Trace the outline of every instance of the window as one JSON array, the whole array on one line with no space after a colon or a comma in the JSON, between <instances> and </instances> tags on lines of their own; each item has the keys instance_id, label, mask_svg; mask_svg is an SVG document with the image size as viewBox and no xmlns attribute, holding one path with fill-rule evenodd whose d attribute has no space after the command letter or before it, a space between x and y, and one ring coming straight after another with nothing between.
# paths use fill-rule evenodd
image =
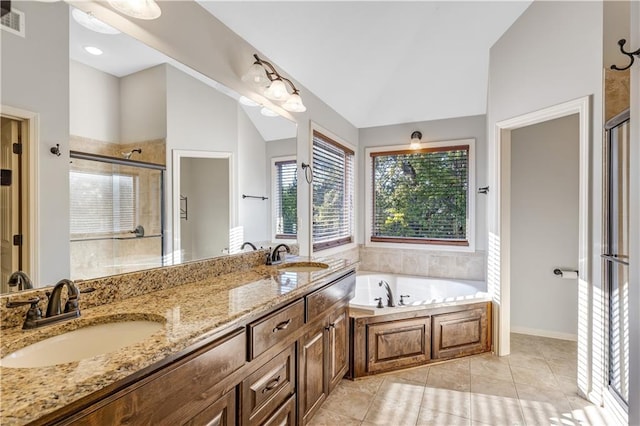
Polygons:
<instances>
[{"instance_id":1,"label":"window","mask_svg":"<svg viewBox=\"0 0 640 426\"><path fill-rule=\"evenodd\" d=\"M471 140L443 143L437 143L419 150L411 150L407 149L370 152L371 166L371 192L369 196L371 209L370 242L385 243L432 244L438 245L469 246L470 224L470 154Z\"/></svg>"},{"instance_id":2,"label":"window","mask_svg":"<svg viewBox=\"0 0 640 426\"><path fill-rule=\"evenodd\" d=\"M274 217L275 239L297 239L297 164L295 158L288 159L280 158L276 158L273 163L274 167L272 176L273 180Z\"/></svg>"},{"instance_id":3,"label":"window","mask_svg":"<svg viewBox=\"0 0 640 426\"><path fill-rule=\"evenodd\" d=\"M136 196L137 178L130 175L104 174L82 171L70 171L70 232L72 236L81 236L101 234L111 234L132 231L136 226Z\"/></svg>"},{"instance_id":4,"label":"window","mask_svg":"<svg viewBox=\"0 0 640 426\"><path fill-rule=\"evenodd\" d=\"M354 151L314 130L313 138L313 250L317 251L350 243L354 241L353 223L354 201Z\"/></svg>"}]
</instances>

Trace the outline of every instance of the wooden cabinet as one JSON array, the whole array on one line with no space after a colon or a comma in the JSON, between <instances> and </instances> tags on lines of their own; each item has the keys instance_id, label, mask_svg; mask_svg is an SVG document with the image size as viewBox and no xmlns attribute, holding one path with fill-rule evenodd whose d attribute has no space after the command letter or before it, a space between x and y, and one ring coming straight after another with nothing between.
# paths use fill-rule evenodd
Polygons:
<instances>
[{"instance_id":1,"label":"wooden cabinet","mask_svg":"<svg viewBox=\"0 0 640 426\"><path fill-rule=\"evenodd\" d=\"M263 423L263 426L294 426L296 423L296 400L295 396L291 396L288 401L284 404L270 417Z\"/></svg>"},{"instance_id":2,"label":"wooden cabinet","mask_svg":"<svg viewBox=\"0 0 640 426\"><path fill-rule=\"evenodd\" d=\"M326 342L325 336L326 332L324 323L319 323L310 331L304 335L300 342L299 373L298 389L299 401L299 410L301 419L300 424L306 424L326 398L328 393L325 364Z\"/></svg>"},{"instance_id":3,"label":"wooden cabinet","mask_svg":"<svg viewBox=\"0 0 640 426\"><path fill-rule=\"evenodd\" d=\"M329 318L328 341L328 349L327 353L328 363L327 368L329 384L329 393L333 390L345 375L348 369L349 351L349 336L348 311L346 305L334 311Z\"/></svg>"},{"instance_id":4,"label":"wooden cabinet","mask_svg":"<svg viewBox=\"0 0 640 426\"><path fill-rule=\"evenodd\" d=\"M249 360L252 360L263 353L271 347L299 329L304 326L304 300L300 300L267 316L253 323L249 324L248 328L249 334Z\"/></svg>"},{"instance_id":5,"label":"wooden cabinet","mask_svg":"<svg viewBox=\"0 0 640 426\"><path fill-rule=\"evenodd\" d=\"M185 426L236 426L236 389L234 388L204 410L185 423Z\"/></svg>"},{"instance_id":6,"label":"wooden cabinet","mask_svg":"<svg viewBox=\"0 0 640 426\"><path fill-rule=\"evenodd\" d=\"M375 324L371 324L367 328L367 372L373 372L386 371L402 367L425 363L430 360L430 317L421 317L413 319Z\"/></svg>"},{"instance_id":7,"label":"wooden cabinet","mask_svg":"<svg viewBox=\"0 0 640 426\"><path fill-rule=\"evenodd\" d=\"M438 315L433 315L433 337L432 350L434 359L440 359L472 354L486 351L490 349L488 325L488 310L480 308L473 308L457 312Z\"/></svg>"}]
</instances>

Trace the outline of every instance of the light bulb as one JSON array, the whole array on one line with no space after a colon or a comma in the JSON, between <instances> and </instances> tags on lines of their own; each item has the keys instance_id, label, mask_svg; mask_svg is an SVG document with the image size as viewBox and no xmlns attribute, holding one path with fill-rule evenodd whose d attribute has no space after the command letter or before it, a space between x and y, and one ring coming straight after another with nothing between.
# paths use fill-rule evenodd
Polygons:
<instances>
[{"instance_id":1,"label":"light bulb","mask_svg":"<svg viewBox=\"0 0 640 426\"><path fill-rule=\"evenodd\" d=\"M161 16L161 9L155 0L109 0L109 3L113 8L122 13L137 19L152 20Z\"/></svg>"},{"instance_id":2,"label":"light bulb","mask_svg":"<svg viewBox=\"0 0 640 426\"><path fill-rule=\"evenodd\" d=\"M285 109L292 112L302 112L307 111L298 92L293 93L288 99L282 106Z\"/></svg>"},{"instance_id":3,"label":"light bulb","mask_svg":"<svg viewBox=\"0 0 640 426\"><path fill-rule=\"evenodd\" d=\"M75 21L86 28L95 32L112 35L120 34L120 31L97 19L94 15L90 13L86 13L78 9L72 9L72 15Z\"/></svg>"},{"instance_id":4,"label":"light bulb","mask_svg":"<svg viewBox=\"0 0 640 426\"><path fill-rule=\"evenodd\" d=\"M266 107L262 107L260 111L263 116L270 117L275 117L279 116L279 114L272 110Z\"/></svg>"},{"instance_id":5,"label":"light bulb","mask_svg":"<svg viewBox=\"0 0 640 426\"><path fill-rule=\"evenodd\" d=\"M265 90L264 95L269 98L275 100L282 101L286 100L289 96L285 83L279 78L272 81L270 86Z\"/></svg>"},{"instance_id":6,"label":"light bulb","mask_svg":"<svg viewBox=\"0 0 640 426\"><path fill-rule=\"evenodd\" d=\"M258 62L254 62L247 72L243 75L242 80L246 83L250 84L256 88L260 89L264 89L269 86L270 82L265 70Z\"/></svg>"},{"instance_id":7,"label":"light bulb","mask_svg":"<svg viewBox=\"0 0 640 426\"><path fill-rule=\"evenodd\" d=\"M85 46L83 47L85 51L92 55L98 56L103 54L103 52L100 48L93 46Z\"/></svg>"}]
</instances>

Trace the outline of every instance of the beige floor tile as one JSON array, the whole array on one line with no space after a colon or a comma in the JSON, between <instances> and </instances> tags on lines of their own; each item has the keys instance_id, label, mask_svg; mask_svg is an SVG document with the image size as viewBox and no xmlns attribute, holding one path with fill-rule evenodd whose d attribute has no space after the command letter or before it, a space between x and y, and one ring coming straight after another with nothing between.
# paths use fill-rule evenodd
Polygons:
<instances>
[{"instance_id":1,"label":"beige floor tile","mask_svg":"<svg viewBox=\"0 0 640 426\"><path fill-rule=\"evenodd\" d=\"M352 390L345 387L338 386L329 396L322 406L322 408L333 412L342 415L357 419L361 422L365 417L372 400L372 395L364 392Z\"/></svg>"},{"instance_id":2,"label":"beige floor tile","mask_svg":"<svg viewBox=\"0 0 640 426\"><path fill-rule=\"evenodd\" d=\"M578 396L577 377L572 377L560 376L556 375L556 380L558 384L558 389L562 391L566 396Z\"/></svg>"},{"instance_id":3,"label":"beige floor tile","mask_svg":"<svg viewBox=\"0 0 640 426\"><path fill-rule=\"evenodd\" d=\"M429 372L442 373L453 373L470 374L470 357L460 358L462 359L451 360L432 365L430 367Z\"/></svg>"},{"instance_id":4,"label":"beige floor tile","mask_svg":"<svg viewBox=\"0 0 640 426\"><path fill-rule=\"evenodd\" d=\"M574 358L552 358L547 360L548 365L556 377L558 376L573 377L577 377L577 360Z\"/></svg>"},{"instance_id":5,"label":"beige floor tile","mask_svg":"<svg viewBox=\"0 0 640 426\"><path fill-rule=\"evenodd\" d=\"M490 396L471 394L471 421L494 425L525 425L521 408L517 399L513 398Z\"/></svg>"},{"instance_id":6,"label":"beige floor tile","mask_svg":"<svg viewBox=\"0 0 640 426\"><path fill-rule=\"evenodd\" d=\"M417 426L470 426L472 421L468 418L460 417L449 413L445 413L428 409L423 407L420 411L417 422Z\"/></svg>"},{"instance_id":7,"label":"beige floor tile","mask_svg":"<svg viewBox=\"0 0 640 426\"><path fill-rule=\"evenodd\" d=\"M491 396L505 397L517 399L518 395L517 396L516 388L512 380L502 380L481 376L471 376L471 393L475 394Z\"/></svg>"},{"instance_id":8,"label":"beige floor tile","mask_svg":"<svg viewBox=\"0 0 640 426\"><path fill-rule=\"evenodd\" d=\"M501 358L496 356L484 356L482 357L475 357L470 360L470 370L471 376L481 376L485 377L512 381L513 379L511 373L509 361L505 357Z\"/></svg>"},{"instance_id":9,"label":"beige floor tile","mask_svg":"<svg viewBox=\"0 0 640 426\"><path fill-rule=\"evenodd\" d=\"M548 367L544 368L528 368L512 365L511 369L513 377L515 383L526 384L543 388L558 388L558 385L554 375Z\"/></svg>"},{"instance_id":10,"label":"beige floor tile","mask_svg":"<svg viewBox=\"0 0 640 426\"><path fill-rule=\"evenodd\" d=\"M571 425L580 426L579 422L573 418L571 411L564 411L558 410L552 407L550 408L541 408L523 407L523 416L527 426L543 426L548 425L569 426Z\"/></svg>"},{"instance_id":11,"label":"beige floor tile","mask_svg":"<svg viewBox=\"0 0 640 426\"><path fill-rule=\"evenodd\" d=\"M343 379L340 383L338 387L345 387L348 389L367 393L374 396L377 392L384 379L382 376L372 376L361 379L355 380Z\"/></svg>"},{"instance_id":12,"label":"beige floor tile","mask_svg":"<svg viewBox=\"0 0 640 426\"><path fill-rule=\"evenodd\" d=\"M540 347L540 352L544 355L545 359L569 359L576 360L576 352L577 350L575 342L556 340L558 339L549 339L553 341L544 343Z\"/></svg>"},{"instance_id":13,"label":"beige floor tile","mask_svg":"<svg viewBox=\"0 0 640 426\"><path fill-rule=\"evenodd\" d=\"M542 356L538 357L534 354L528 353L512 353L505 357L508 361L511 366L531 368L539 368L545 370L550 370L548 366L547 362Z\"/></svg>"},{"instance_id":14,"label":"beige floor tile","mask_svg":"<svg viewBox=\"0 0 640 426\"><path fill-rule=\"evenodd\" d=\"M420 405L410 401L395 401L379 398L375 398L372 403L368 411L363 424L382 425L386 426L391 425L398 426L415 425L420 411Z\"/></svg>"},{"instance_id":15,"label":"beige floor tile","mask_svg":"<svg viewBox=\"0 0 640 426\"><path fill-rule=\"evenodd\" d=\"M575 397L581 399L582 402L575 401L572 397L570 401L573 407L572 416L576 421L580 422L580 426L614 426L617 424L615 420L607 416L607 413L600 407L594 405L583 399Z\"/></svg>"},{"instance_id":16,"label":"beige floor tile","mask_svg":"<svg viewBox=\"0 0 640 426\"><path fill-rule=\"evenodd\" d=\"M465 391L460 391L431 387L427 386L424 391L421 408L455 415L459 417L470 418L470 406L471 402L470 397L470 393Z\"/></svg>"},{"instance_id":17,"label":"beige floor tile","mask_svg":"<svg viewBox=\"0 0 640 426\"><path fill-rule=\"evenodd\" d=\"M337 413L327 410L323 407L321 407L308 424L310 426L334 426L338 425L343 426L356 426L360 425L361 421L350 417L341 415Z\"/></svg>"},{"instance_id":18,"label":"beige floor tile","mask_svg":"<svg viewBox=\"0 0 640 426\"><path fill-rule=\"evenodd\" d=\"M414 404L420 404L422 400L424 389L424 385L415 382L392 376L387 376L382 383L375 397L391 401L406 402L410 402Z\"/></svg>"},{"instance_id":19,"label":"beige floor tile","mask_svg":"<svg viewBox=\"0 0 640 426\"><path fill-rule=\"evenodd\" d=\"M424 385L426 382L429 370L428 365L423 367L413 368L394 372L381 375L381 377L395 377L401 379L418 383Z\"/></svg>"},{"instance_id":20,"label":"beige floor tile","mask_svg":"<svg viewBox=\"0 0 640 426\"><path fill-rule=\"evenodd\" d=\"M427 386L460 391L470 391L470 373L460 373L437 370L435 368L431 368L427 380Z\"/></svg>"},{"instance_id":21,"label":"beige floor tile","mask_svg":"<svg viewBox=\"0 0 640 426\"><path fill-rule=\"evenodd\" d=\"M521 406L541 410L551 410L553 409L566 412L571 412L571 406L569 401L563 392L559 389L541 388L529 385L516 383L517 393Z\"/></svg>"}]
</instances>

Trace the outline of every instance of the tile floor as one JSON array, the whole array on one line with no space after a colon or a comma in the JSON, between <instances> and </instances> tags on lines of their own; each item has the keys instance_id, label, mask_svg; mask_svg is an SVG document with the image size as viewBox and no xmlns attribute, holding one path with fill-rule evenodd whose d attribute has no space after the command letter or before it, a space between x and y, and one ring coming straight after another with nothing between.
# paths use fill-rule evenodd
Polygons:
<instances>
[{"instance_id":1,"label":"tile floor","mask_svg":"<svg viewBox=\"0 0 640 426\"><path fill-rule=\"evenodd\" d=\"M511 346L512 354L507 357L498 357L488 354L376 376L355 381L343 380L325 402L311 422L311 426L430 425L528 425L611 425L612 421L606 418L602 410L577 395L576 380L576 342L516 334L512 334Z\"/></svg>"}]
</instances>

